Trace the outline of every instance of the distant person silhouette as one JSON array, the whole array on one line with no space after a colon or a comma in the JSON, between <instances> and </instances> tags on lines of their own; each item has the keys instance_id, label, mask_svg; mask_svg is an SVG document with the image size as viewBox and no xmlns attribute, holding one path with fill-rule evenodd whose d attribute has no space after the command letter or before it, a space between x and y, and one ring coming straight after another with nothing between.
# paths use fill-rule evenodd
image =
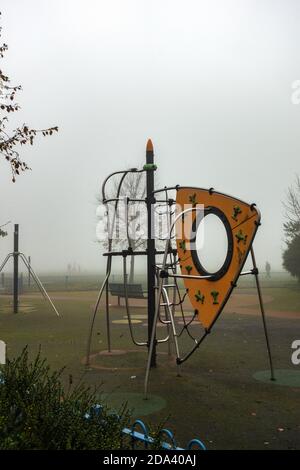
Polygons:
<instances>
[{"instance_id":1,"label":"distant person silhouette","mask_svg":"<svg viewBox=\"0 0 300 470\"><path fill-rule=\"evenodd\" d=\"M265 266L266 276L267 278L271 278L271 266L269 262L267 261Z\"/></svg>"}]
</instances>

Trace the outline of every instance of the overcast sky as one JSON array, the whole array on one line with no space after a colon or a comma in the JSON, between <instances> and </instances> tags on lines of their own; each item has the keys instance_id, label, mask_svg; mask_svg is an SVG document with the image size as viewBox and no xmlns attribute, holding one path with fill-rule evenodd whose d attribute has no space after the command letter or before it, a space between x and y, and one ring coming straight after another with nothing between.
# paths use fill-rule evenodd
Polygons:
<instances>
[{"instance_id":1,"label":"overcast sky","mask_svg":"<svg viewBox=\"0 0 300 470\"><path fill-rule=\"evenodd\" d=\"M38 128L59 125L59 134L49 138L41 138L34 147L22 150L22 155L33 169L12 183L8 165L0 160L0 224L9 220L20 225L22 251L31 255L33 264L39 270L65 270L68 263L78 262L85 270L103 269L103 261L96 240L96 196L105 175L120 168L142 165L148 136L153 140L159 180L162 186L175 184L211 187L257 204L262 213L262 224L255 244L259 263L263 266L268 258L274 268L281 268L283 210L282 205L287 187L293 182L295 173L300 172L300 105L291 104L292 83L300 77L300 4L298 0L75 0L1 0L3 39L10 47L0 67L16 84L22 84L23 90L17 98L23 109L16 115L17 121ZM12 246L11 237L0 242L1 259Z\"/></svg>"}]
</instances>

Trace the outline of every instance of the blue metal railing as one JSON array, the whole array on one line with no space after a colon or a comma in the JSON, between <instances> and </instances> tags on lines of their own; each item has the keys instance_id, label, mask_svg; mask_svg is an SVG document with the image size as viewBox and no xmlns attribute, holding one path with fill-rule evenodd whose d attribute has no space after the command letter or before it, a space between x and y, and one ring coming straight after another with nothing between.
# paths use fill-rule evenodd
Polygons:
<instances>
[{"instance_id":1,"label":"blue metal railing","mask_svg":"<svg viewBox=\"0 0 300 470\"><path fill-rule=\"evenodd\" d=\"M135 449L137 443L141 443L144 447L146 449L154 443L154 439L149 435L149 431L143 420L137 419L130 428L123 428L123 434L131 438L131 443L132 449ZM188 443L186 448L178 447L173 434L169 429L164 428L159 432L160 444L161 448L165 450L206 450L206 448L202 441L198 439L193 439ZM167 442L161 439L166 436L169 442ZM137 431L136 428L140 428L141 432Z\"/></svg>"},{"instance_id":2,"label":"blue metal railing","mask_svg":"<svg viewBox=\"0 0 300 470\"><path fill-rule=\"evenodd\" d=\"M137 449L138 445L143 448L147 449L152 446L155 442L154 438L150 436L150 432L145 423L142 420L138 419L132 424L131 428L123 428L122 433L124 437L130 438L132 450ZM193 439L189 441L186 448L178 447L174 436L172 432L168 429L164 428L160 432L158 436L159 441L159 445L162 449L167 450L206 450L206 448L202 441L198 439ZM95 404L91 409L89 413L84 414L88 420L93 412L98 415L102 414L103 406L99 404ZM162 439L167 437L168 442ZM137 427L139 430L138 432Z\"/></svg>"},{"instance_id":3,"label":"blue metal railing","mask_svg":"<svg viewBox=\"0 0 300 470\"><path fill-rule=\"evenodd\" d=\"M124 437L129 437L131 441L131 446L133 450L136 449L138 444L142 445L144 449L151 447L155 442L154 438L150 436L150 433L147 427L143 421L138 419L132 424L131 428L123 428L122 433ZM206 450L206 448L202 441L198 439L193 439L189 441L186 448L178 447L173 434L169 429L164 428L160 432L158 437L159 439L159 445L162 449L167 450ZM103 410L103 406L99 404L94 404L91 408L89 412L85 413L85 418L89 420L92 414L101 415ZM4 383L3 377L1 377L1 371L0 373L0 385ZM167 438L169 442L162 440L163 436ZM139 428L141 432L137 431L136 428ZM118 417L117 413L115 417Z\"/></svg>"}]
</instances>

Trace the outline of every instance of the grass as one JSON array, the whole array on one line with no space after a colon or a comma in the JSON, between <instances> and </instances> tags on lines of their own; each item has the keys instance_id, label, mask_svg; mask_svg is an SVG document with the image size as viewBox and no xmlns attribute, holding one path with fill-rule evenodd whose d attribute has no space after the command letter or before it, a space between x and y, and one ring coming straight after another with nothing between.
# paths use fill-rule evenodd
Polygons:
<instances>
[{"instance_id":1,"label":"grass","mask_svg":"<svg viewBox=\"0 0 300 470\"><path fill-rule=\"evenodd\" d=\"M134 415L154 424L166 420L166 425L175 430L178 441L183 447L192 437L200 437L210 449L278 449L299 448L300 428L300 388L283 386L256 381L252 374L268 368L267 356L260 316L227 312L220 317L212 332L202 346L182 367L178 378L174 359L168 356L166 345L159 347L158 367L150 373L150 398L146 403L142 398L146 352L141 347L141 352L136 352L137 347L130 343L128 325L113 324L112 329L113 348L128 350L127 354L111 356L97 354L93 361L94 368L86 369L83 362L86 351L86 341L92 309L97 295L97 291L58 291L51 294L61 315L58 319L47 303L37 294L24 295L20 301L27 306L23 313L12 314L9 307L10 297L0 296L0 325L1 337L7 344L9 357L16 356L27 343L31 354L35 355L40 345L53 368L66 367L64 378L66 384L71 373L75 382L82 379L89 385L101 385L102 394L99 398L116 408L126 400L130 408L135 408ZM293 319L269 317L268 322L276 369L289 369L300 372L300 366L296 367L291 364L291 344L294 339L300 339L299 329L300 316ZM293 283L286 287L264 287L264 293L272 298L266 305L269 314L274 310L300 312L300 294ZM106 339L104 311L102 306L96 321L92 347L94 354L106 349ZM116 299L112 299L111 319L124 319L125 309L116 305ZM145 339L147 332L144 321L135 326L136 335L141 339ZM235 291L237 295L255 292L249 284ZM134 315L146 314L145 307L132 308ZM185 336L182 340L183 349L188 350L192 343ZM158 334L163 336L163 329L159 328Z\"/></svg>"},{"instance_id":2,"label":"grass","mask_svg":"<svg viewBox=\"0 0 300 470\"><path fill-rule=\"evenodd\" d=\"M272 310L279 310L285 312L300 312L300 286L296 285L291 287L285 288L272 288L268 289L268 294L272 296L273 300L268 304L268 308Z\"/></svg>"}]
</instances>

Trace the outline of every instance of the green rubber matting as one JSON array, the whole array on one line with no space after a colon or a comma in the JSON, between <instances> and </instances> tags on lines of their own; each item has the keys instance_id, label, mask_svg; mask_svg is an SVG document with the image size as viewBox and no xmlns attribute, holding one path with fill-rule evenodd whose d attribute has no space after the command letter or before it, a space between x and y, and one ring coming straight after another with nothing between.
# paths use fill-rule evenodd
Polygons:
<instances>
[{"instance_id":1,"label":"green rubber matting","mask_svg":"<svg viewBox=\"0 0 300 470\"><path fill-rule=\"evenodd\" d=\"M275 369L274 373L276 380L271 382L270 377L270 370L257 371L253 376L256 380L273 385L279 385L293 387L300 387L300 370L288 369Z\"/></svg>"},{"instance_id":2,"label":"green rubber matting","mask_svg":"<svg viewBox=\"0 0 300 470\"><path fill-rule=\"evenodd\" d=\"M131 318L134 319L147 319L147 315L145 314L131 314ZM126 318L128 317L124 315L124 318Z\"/></svg>"},{"instance_id":3,"label":"green rubber matting","mask_svg":"<svg viewBox=\"0 0 300 470\"><path fill-rule=\"evenodd\" d=\"M147 399L144 399L144 395L141 393L123 392L110 393L112 394L103 393L99 395L99 399L117 412L121 409L124 404L127 404L127 408L132 412L132 416L135 417L145 416L160 411L166 407L166 400L160 396L154 395L149 394Z\"/></svg>"},{"instance_id":4,"label":"green rubber matting","mask_svg":"<svg viewBox=\"0 0 300 470\"><path fill-rule=\"evenodd\" d=\"M113 320L112 323L117 324L126 324L126 325L128 324L128 320L126 319L120 319L118 320ZM133 319L132 318L131 323L134 324L142 323L142 321L141 320Z\"/></svg>"}]
</instances>

